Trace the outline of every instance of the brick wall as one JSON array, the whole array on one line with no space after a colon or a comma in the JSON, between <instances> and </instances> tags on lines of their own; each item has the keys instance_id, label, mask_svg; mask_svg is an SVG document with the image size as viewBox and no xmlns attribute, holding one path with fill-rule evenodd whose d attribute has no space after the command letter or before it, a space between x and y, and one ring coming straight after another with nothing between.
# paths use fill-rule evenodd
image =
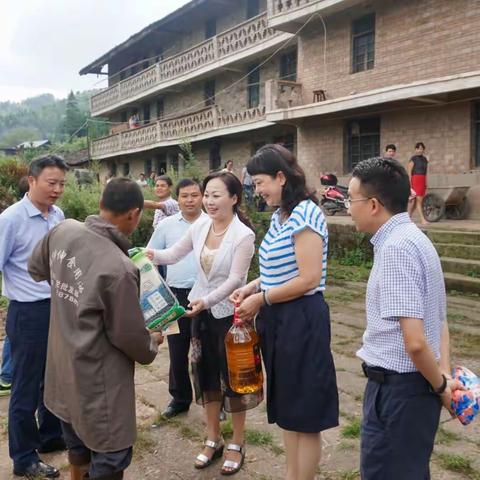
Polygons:
<instances>
[{"instance_id":1,"label":"brick wall","mask_svg":"<svg viewBox=\"0 0 480 480\"><path fill-rule=\"evenodd\" d=\"M415 143L421 141L427 145L427 154L430 159L429 174L458 174L470 170L472 149L471 144L471 105L468 101L443 106L416 108L380 113L380 143L382 150L387 143L394 143L397 147L397 157L405 166L413 154ZM321 120L312 118L301 125L298 129L298 159L315 185L319 186L319 177L322 172L330 171L338 175L347 174L344 165L345 148L344 141L344 120Z\"/></svg>"},{"instance_id":2,"label":"brick wall","mask_svg":"<svg viewBox=\"0 0 480 480\"><path fill-rule=\"evenodd\" d=\"M323 51L323 26L317 21L312 27L308 27L300 34L299 46L298 81L303 84L305 104L312 101L312 89L326 88L327 98L334 98L396 84L406 83L471 71L480 70L480 2L469 0L377 0L362 8L353 8L326 19L327 31L327 76L324 84ZM354 19L372 12L376 13L375 66L372 70L351 74L351 24Z\"/></svg>"}]
</instances>

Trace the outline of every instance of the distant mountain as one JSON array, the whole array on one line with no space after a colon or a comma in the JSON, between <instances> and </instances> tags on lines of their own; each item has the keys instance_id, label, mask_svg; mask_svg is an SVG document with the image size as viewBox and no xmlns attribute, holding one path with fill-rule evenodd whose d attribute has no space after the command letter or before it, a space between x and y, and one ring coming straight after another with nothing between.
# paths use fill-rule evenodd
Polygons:
<instances>
[{"instance_id":1,"label":"distant mountain","mask_svg":"<svg viewBox=\"0 0 480 480\"><path fill-rule=\"evenodd\" d=\"M44 139L48 139L52 142L62 142L67 140L72 132L76 130L90 115L89 106L89 99L97 90L90 90L76 93L71 92L67 99L56 99L52 94L43 94L29 98L18 103L14 102L0 102L0 146L8 147L17 145L23 142ZM79 132L80 137L86 135L86 130Z\"/></svg>"}]
</instances>

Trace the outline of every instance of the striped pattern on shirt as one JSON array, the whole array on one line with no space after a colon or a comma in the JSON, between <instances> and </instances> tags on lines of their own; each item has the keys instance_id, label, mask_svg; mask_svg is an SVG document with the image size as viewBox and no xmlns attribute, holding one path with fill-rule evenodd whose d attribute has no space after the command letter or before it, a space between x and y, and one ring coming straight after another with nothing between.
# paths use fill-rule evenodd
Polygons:
<instances>
[{"instance_id":1,"label":"striped pattern on shirt","mask_svg":"<svg viewBox=\"0 0 480 480\"><path fill-rule=\"evenodd\" d=\"M328 234L327 225L322 210L311 200L304 200L296 206L287 220L282 224L280 220L280 210L275 211L272 216L269 229L262 242L259 251L261 289L265 290L281 285L298 276L298 266L296 260L294 246L294 236L306 228L310 229L322 237L324 244L322 262L322 274L319 286L307 294L325 290L328 247Z\"/></svg>"}]
</instances>

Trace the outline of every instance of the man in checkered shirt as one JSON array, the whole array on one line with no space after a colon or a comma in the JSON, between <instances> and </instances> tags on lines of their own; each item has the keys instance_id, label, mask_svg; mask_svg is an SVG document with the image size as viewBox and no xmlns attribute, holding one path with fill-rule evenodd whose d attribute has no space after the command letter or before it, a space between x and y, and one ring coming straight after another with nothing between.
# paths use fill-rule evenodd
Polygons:
<instances>
[{"instance_id":1,"label":"man in checkered shirt","mask_svg":"<svg viewBox=\"0 0 480 480\"><path fill-rule=\"evenodd\" d=\"M347 206L357 229L373 235L371 242L374 247L374 263L367 286L366 305L367 326L363 338L363 344L357 354L363 361L364 372L368 379L364 396L363 415L361 434L361 480L425 480L430 478L429 465L442 404L450 410L452 390L460 387L450 377L449 336L446 315L446 298L443 275L438 254L429 239L409 218L407 209L410 187L407 171L395 160L388 158L373 158L359 163L353 171L353 177L349 184Z\"/></svg>"}]
</instances>

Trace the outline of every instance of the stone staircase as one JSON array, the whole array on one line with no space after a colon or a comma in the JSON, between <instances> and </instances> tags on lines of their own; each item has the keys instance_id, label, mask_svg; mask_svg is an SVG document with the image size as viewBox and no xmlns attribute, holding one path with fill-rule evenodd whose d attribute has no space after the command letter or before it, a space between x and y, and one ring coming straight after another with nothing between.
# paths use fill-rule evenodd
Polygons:
<instances>
[{"instance_id":1,"label":"stone staircase","mask_svg":"<svg viewBox=\"0 0 480 480\"><path fill-rule=\"evenodd\" d=\"M462 292L476 293L480 295L480 232L465 231L457 230L444 230L429 228L424 230L435 246L441 259L447 289Z\"/></svg>"}]
</instances>

